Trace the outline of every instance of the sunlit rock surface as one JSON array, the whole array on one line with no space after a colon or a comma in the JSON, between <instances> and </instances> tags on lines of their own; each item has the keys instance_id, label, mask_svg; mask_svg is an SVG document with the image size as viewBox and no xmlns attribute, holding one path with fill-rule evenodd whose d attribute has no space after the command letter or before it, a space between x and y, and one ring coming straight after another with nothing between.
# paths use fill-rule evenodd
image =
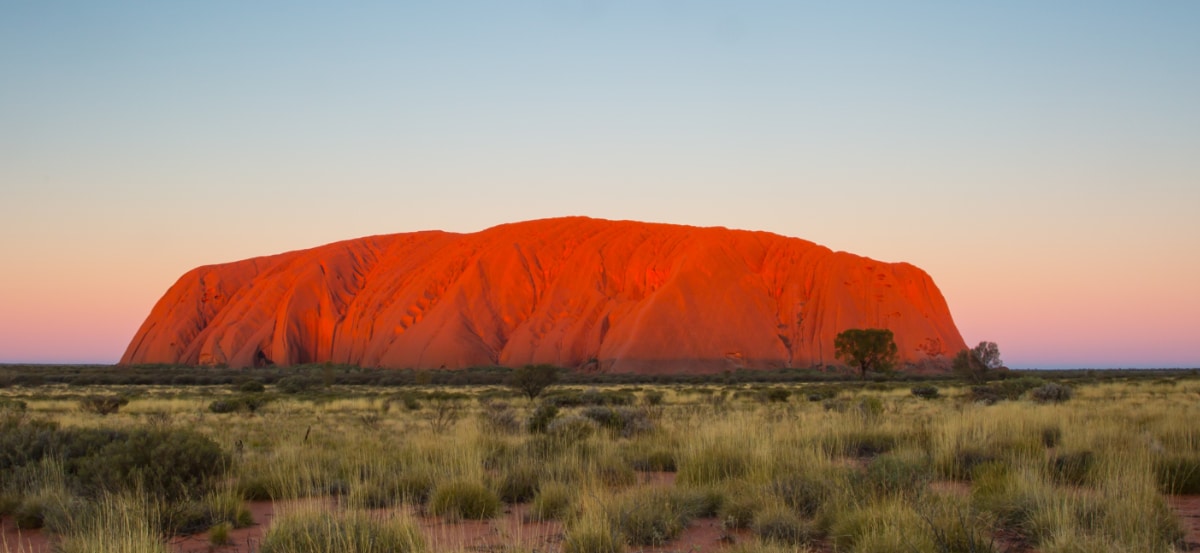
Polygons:
<instances>
[{"instance_id":1,"label":"sunlit rock surface","mask_svg":"<svg viewBox=\"0 0 1200 553\"><path fill-rule=\"evenodd\" d=\"M288 253L196 268L183 275L160 299L127 348L121 364L174 363L240 367L326 362L393 368L438 368L545 363L588 370L648 373L712 372L745 368L807 367L834 362L833 337L846 328L882 327L893 330L903 362L925 366L947 359L965 346L938 288L925 272L907 263L885 263L771 233L571 217L507 224L467 235L433 231L366 237Z\"/></svg>"}]
</instances>

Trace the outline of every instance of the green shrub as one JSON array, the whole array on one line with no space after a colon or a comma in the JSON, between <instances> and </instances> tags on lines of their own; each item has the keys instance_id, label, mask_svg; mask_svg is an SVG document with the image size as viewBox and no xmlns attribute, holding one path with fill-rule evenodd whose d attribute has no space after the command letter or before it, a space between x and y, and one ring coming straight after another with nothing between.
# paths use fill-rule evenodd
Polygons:
<instances>
[{"instance_id":1,"label":"green shrub","mask_svg":"<svg viewBox=\"0 0 1200 553\"><path fill-rule=\"evenodd\" d=\"M309 392L320 383L314 378L303 375L293 375L279 379L275 385L281 394L295 395Z\"/></svg>"},{"instance_id":2,"label":"green shrub","mask_svg":"<svg viewBox=\"0 0 1200 553\"><path fill-rule=\"evenodd\" d=\"M592 420L582 416L572 415L556 419L547 426L546 433L552 437L560 447L588 439L597 431L598 425Z\"/></svg>"},{"instance_id":3,"label":"green shrub","mask_svg":"<svg viewBox=\"0 0 1200 553\"><path fill-rule=\"evenodd\" d=\"M1061 403L1070 400L1073 396L1073 390L1069 387L1055 383L1048 383L1032 390L1030 393L1032 399L1039 403Z\"/></svg>"},{"instance_id":4,"label":"green shrub","mask_svg":"<svg viewBox=\"0 0 1200 553\"><path fill-rule=\"evenodd\" d=\"M476 482L458 480L450 482L437 486L430 500L429 509L432 514L453 519L488 519L494 517L500 512L502 505L500 499L488 488Z\"/></svg>"},{"instance_id":5,"label":"green shrub","mask_svg":"<svg viewBox=\"0 0 1200 553\"><path fill-rule=\"evenodd\" d=\"M263 381L258 379L248 379L240 382L235 386L235 390L242 393L251 394L257 394L265 392L265 385Z\"/></svg>"},{"instance_id":6,"label":"green shrub","mask_svg":"<svg viewBox=\"0 0 1200 553\"><path fill-rule=\"evenodd\" d=\"M912 387L910 391L913 396L927 400L939 398L939 390L936 386L930 385L923 385Z\"/></svg>"},{"instance_id":7,"label":"green shrub","mask_svg":"<svg viewBox=\"0 0 1200 553\"><path fill-rule=\"evenodd\" d=\"M52 490L46 489L28 496L14 509L13 518L16 528L21 529L38 529L47 526L54 526L53 522L58 522L60 527L66 521L70 506L69 498L64 490Z\"/></svg>"},{"instance_id":8,"label":"green shrub","mask_svg":"<svg viewBox=\"0 0 1200 553\"><path fill-rule=\"evenodd\" d=\"M941 474L951 479L962 481L969 481L978 467L998 461L998 457L991 451L978 447L964 447L960 446L953 453L950 459L939 467Z\"/></svg>"},{"instance_id":9,"label":"green shrub","mask_svg":"<svg viewBox=\"0 0 1200 553\"><path fill-rule=\"evenodd\" d=\"M1162 457L1155 460L1154 467L1159 488L1165 493L1174 494L1200 494L1200 456L1193 455L1175 455Z\"/></svg>"},{"instance_id":10,"label":"green shrub","mask_svg":"<svg viewBox=\"0 0 1200 553\"><path fill-rule=\"evenodd\" d=\"M83 397L79 401L79 405L80 409L86 412L102 416L117 413L121 407L128 404L129 400L123 396L103 395L91 395Z\"/></svg>"},{"instance_id":11,"label":"green shrub","mask_svg":"<svg viewBox=\"0 0 1200 553\"><path fill-rule=\"evenodd\" d=\"M418 527L414 524L405 520L395 518L381 519L372 517L364 513L345 512L302 511L283 515L275 519L265 534L259 548L259 553L419 553L425 550L424 540Z\"/></svg>"},{"instance_id":12,"label":"green shrub","mask_svg":"<svg viewBox=\"0 0 1200 553\"><path fill-rule=\"evenodd\" d=\"M785 505L797 513L806 516L813 516L829 498L832 492L830 480L814 474L799 472L792 472L779 476L772 480L769 486L770 492Z\"/></svg>"},{"instance_id":13,"label":"green shrub","mask_svg":"<svg viewBox=\"0 0 1200 553\"><path fill-rule=\"evenodd\" d=\"M832 454L860 458L869 458L889 451L895 447L898 441L897 436L893 433L887 431L871 429L860 429L837 434L827 435L823 442L824 449Z\"/></svg>"},{"instance_id":14,"label":"green shrub","mask_svg":"<svg viewBox=\"0 0 1200 553\"><path fill-rule=\"evenodd\" d=\"M561 483L552 482L541 486L533 499L530 511L530 517L534 520L562 520L570 511L573 501L573 493L571 488Z\"/></svg>"},{"instance_id":15,"label":"green shrub","mask_svg":"<svg viewBox=\"0 0 1200 553\"><path fill-rule=\"evenodd\" d=\"M223 473L229 463L229 457L211 438L190 430L135 430L123 434L119 434L93 454L68 463L68 469L73 468L85 489L114 491L137 488L152 496L168 500L174 500L202 493L213 478Z\"/></svg>"},{"instance_id":16,"label":"green shrub","mask_svg":"<svg viewBox=\"0 0 1200 553\"><path fill-rule=\"evenodd\" d=\"M638 409L623 407L590 406L580 411L581 415L596 422L599 426L608 430L619 436L626 437L650 431L653 425L644 411Z\"/></svg>"},{"instance_id":17,"label":"green shrub","mask_svg":"<svg viewBox=\"0 0 1200 553\"><path fill-rule=\"evenodd\" d=\"M784 388L770 388L763 391L762 396L763 400L767 402L787 402L791 394L791 390Z\"/></svg>"},{"instance_id":18,"label":"green shrub","mask_svg":"<svg viewBox=\"0 0 1200 553\"><path fill-rule=\"evenodd\" d=\"M544 403L537 406L526 423L526 428L531 433L544 433L558 415L559 409L556 405L548 403Z\"/></svg>"},{"instance_id":19,"label":"green shrub","mask_svg":"<svg viewBox=\"0 0 1200 553\"><path fill-rule=\"evenodd\" d=\"M809 543L815 538L815 532L811 523L802 519L789 509L780 506L764 508L754 516L752 527L755 534L764 541L777 542L790 545L804 545Z\"/></svg>"},{"instance_id":20,"label":"green shrub","mask_svg":"<svg viewBox=\"0 0 1200 553\"><path fill-rule=\"evenodd\" d=\"M643 401L646 405L655 406L662 404L664 396L663 392L655 390L648 390L643 393Z\"/></svg>"},{"instance_id":21,"label":"green shrub","mask_svg":"<svg viewBox=\"0 0 1200 553\"><path fill-rule=\"evenodd\" d=\"M268 401L267 397L259 394L249 394L247 395L218 399L211 402L208 407L211 412L221 414L242 411L253 413L257 412Z\"/></svg>"}]
</instances>

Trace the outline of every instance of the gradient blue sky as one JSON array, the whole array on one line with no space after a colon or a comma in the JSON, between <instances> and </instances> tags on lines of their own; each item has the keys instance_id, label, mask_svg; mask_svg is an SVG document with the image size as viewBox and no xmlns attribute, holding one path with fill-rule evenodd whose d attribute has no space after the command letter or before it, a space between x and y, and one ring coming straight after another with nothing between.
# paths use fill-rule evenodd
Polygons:
<instances>
[{"instance_id":1,"label":"gradient blue sky","mask_svg":"<svg viewBox=\"0 0 1200 553\"><path fill-rule=\"evenodd\" d=\"M1200 2L829 2L439 2L435 3L193 2L6 2L0 5L0 362L115 362L159 295L188 268L366 235L436 228L466 232L516 220L571 215L768 230L887 261L908 261L926 269L940 286L968 344L993 339L1012 367L1200 366Z\"/></svg>"}]
</instances>

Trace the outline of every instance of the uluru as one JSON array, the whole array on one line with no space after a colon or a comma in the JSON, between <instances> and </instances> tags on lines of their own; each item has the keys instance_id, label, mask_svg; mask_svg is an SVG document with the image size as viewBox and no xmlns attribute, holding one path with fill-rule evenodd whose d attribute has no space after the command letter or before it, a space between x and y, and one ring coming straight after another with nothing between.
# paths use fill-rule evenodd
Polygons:
<instances>
[{"instance_id":1,"label":"uluru","mask_svg":"<svg viewBox=\"0 0 1200 553\"><path fill-rule=\"evenodd\" d=\"M539 363L604 372L707 373L740 369L806 368L834 363L834 336L848 328L892 329L902 362L914 367L941 364L965 345L939 289L925 271L906 263L887 263L830 249L804 240L763 232L573 217L505 224L470 234L430 231L364 237L287 253L199 267L185 273L157 302L123 354L121 364L179 364L241 367L326 362L385 368L458 368Z\"/></svg>"}]
</instances>

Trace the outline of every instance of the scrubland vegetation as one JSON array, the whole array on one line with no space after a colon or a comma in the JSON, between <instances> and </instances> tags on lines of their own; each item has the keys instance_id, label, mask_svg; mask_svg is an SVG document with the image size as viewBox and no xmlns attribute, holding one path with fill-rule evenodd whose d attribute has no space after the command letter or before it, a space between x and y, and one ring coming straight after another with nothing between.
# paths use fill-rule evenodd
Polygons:
<instances>
[{"instance_id":1,"label":"scrubland vegetation","mask_svg":"<svg viewBox=\"0 0 1200 553\"><path fill-rule=\"evenodd\" d=\"M1149 377L1117 373L1107 381L1049 381L1012 374L991 382L920 381L607 385L557 384L535 396L501 385L450 387L418 384L389 388L275 380L265 385L244 376L218 386L6 386L0 391L0 507L6 524L47 534L60 552L169 552L168 537L203 532L217 549L239 528L262 525L254 552L412 552L441 550L422 521L445 521L438 531L451 532L456 525L495 524L506 512L521 513L523 524L550 525L557 537L536 550L572 553L622 552L669 545L703 521L718 526L722 535L703 550L883 552L1163 552L1184 550L1185 527L1170 502L1171 494L1200 494L1200 381L1187 373ZM253 520L248 501L273 501L279 507L271 520ZM496 551L510 544L504 532L496 531ZM509 551L536 549L516 544Z\"/></svg>"}]
</instances>

